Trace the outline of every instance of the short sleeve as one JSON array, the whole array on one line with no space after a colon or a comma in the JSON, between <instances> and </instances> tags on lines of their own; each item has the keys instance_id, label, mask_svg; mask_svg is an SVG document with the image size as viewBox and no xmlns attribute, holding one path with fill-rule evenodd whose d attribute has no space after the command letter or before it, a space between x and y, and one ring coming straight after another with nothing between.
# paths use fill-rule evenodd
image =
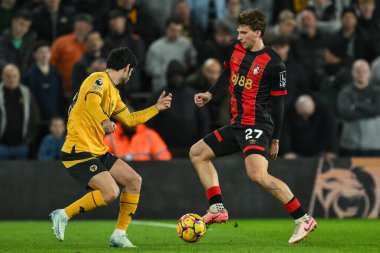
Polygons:
<instances>
[{"instance_id":1,"label":"short sleeve","mask_svg":"<svg viewBox=\"0 0 380 253\"><path fill-rule=\"evenodd\" d=\"M286 87L286 69L285 64L281 61L280 61L274 65L271 72L269 77L270 85L270 95L273 96L282 96L287 94Z\"/></svg>"}]
</instances>

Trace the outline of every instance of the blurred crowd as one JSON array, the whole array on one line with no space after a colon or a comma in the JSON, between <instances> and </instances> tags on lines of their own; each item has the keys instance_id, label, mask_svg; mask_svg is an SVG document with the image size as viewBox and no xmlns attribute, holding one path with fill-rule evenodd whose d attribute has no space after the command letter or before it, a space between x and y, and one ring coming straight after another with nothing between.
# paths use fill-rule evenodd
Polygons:
<instances>
[{"instance_id":1,"label":"blurred crowd","mask_svg":"<svg viewBox=\"0 0 380 253\"><path fill-rule=\"evenodd\" d=\"M267 15L268 25L264 35L265 44L272 47L283 59L287 67L287 94L284 124L280 143L280 151L283 158L292 159L299 157L380 156L380 0L135 0L0 0L0 159L27 159L56 160L60 158L60 149L64 141L68 106L85 78L94 71L105 71L107 54L116 47L126 46L132 49L136 55L138 63L128 84L119 88L123 99L132 110L139 110L154 103L164 89L173 94L172 108L161 113L145 125L132 128L119 126L118 131L105 138L112 152L127 160L168 160L174 157L186 156L190 146L213 129L229 123L229 98L228 89L216 94L210 104L200 109L193 104L194 93L208 91L222 71L227 45L237 37L236 19L240 12L248 8L258 8Z\"/></svg>"}]
</instances>

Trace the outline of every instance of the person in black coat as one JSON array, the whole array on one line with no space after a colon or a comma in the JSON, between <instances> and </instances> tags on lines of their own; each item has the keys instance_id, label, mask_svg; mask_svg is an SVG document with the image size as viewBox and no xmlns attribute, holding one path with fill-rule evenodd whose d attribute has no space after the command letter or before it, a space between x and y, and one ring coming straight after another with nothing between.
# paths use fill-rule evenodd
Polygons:
<instances>
[{"instance_id":1,"label":"person in black coat","mask_svg":"<svg viewBox=\"0 0 380 253\"><path fill-rule=\"evenodd\" d=\"M298 157L311 157L324 155L327 158L334 158L336 155L337 143L336 125L335 120L330 108L321 98L316 95L301 95L292 103L285 108L284 123L281 140L281 150L285 159L294 159Z\"/></svg>"}]
</instances>

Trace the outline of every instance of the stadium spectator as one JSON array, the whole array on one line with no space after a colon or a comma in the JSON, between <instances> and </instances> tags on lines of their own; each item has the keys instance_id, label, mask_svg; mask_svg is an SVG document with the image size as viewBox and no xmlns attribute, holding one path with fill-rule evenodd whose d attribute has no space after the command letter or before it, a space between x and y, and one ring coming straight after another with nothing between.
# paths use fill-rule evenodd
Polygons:
<instances>
[{"instance_id":1,"label":"stadium spectator","mask_svg":"<svg viewBox=\"0 0 380 253\"><path fill-rule=\"evenodd\" d=\"M316 95L302 95L286 107L284 124L282 136L280 141L282 144L281 148L285 159L293 159L301 157L322 156L329 159L336 157L337 136L335 119L327 103Z\"/></svg>"},{"instance_id":2,"label":"stadium spectator","mask_svg":"<svg viewBox=\"0 0 380 253\"><path fill-rule=\"evenodd\" d=\"M265 32L264 37L264 41L269 44L274 40L279 37L282 37L288 40L289 40L294 36L296 29L296 24L295 15L289 10L285 9L280 12L279 16L279 20L278 24L274 25L273 27L269 27Z\"/></svg>"},{"instance_id":3,"label":"stadium spectator","mask_svg":"<svg viewBox=\"0 0 380 253\"><path fill-rule=\"evenodd\" d=\"M326 66L327 70L329 74L334 74L339 71L344 67L350 69L352 64L354 60L359 59L365 59L371 62L376 52L374 48L372 48L373 43L369 39L365 37L361 30L357 28L357 18L354 9L347 8L343 10L341 18L342 26L341 30L334 34L332 36L329 41L328 49L325 56L327 65Z\"/></svg>"},{"instance_id":4,"label":"stadium spectator","mask_svg":"<svg viewBox=\"0 0 380 253\"><path fill-rule=\"evenodd\" d=\"M238 34L236 28L236 24L237 18L240 13L242 9L242 1L240 0L227 0L227 5L228 11L226 16L224 17L219 18L214 22L217 23L222 23L226 25L229 28L231 35L232 38L236 39Z\"/></svg>"},{"instance_id":5,"label":"stadium spectator","mask_svg":"<svg viewBox=\"0 0 380 253\"><path fill-rule=\"evenodd\" d=\"M47 129L52 117L57 115L61 116L64 114L63 109L63 103L62 80L57 69L50 64L51 54L51 50L50 45L46 42L41 42L36 44L34 51L34 57L35 61L23 77L23 82L31 91L35 98L39 108L42 126Z\"/></svg>"},{"instance_id":6,"label":"stadium spectator","mask_svg":"<svg viewBox=\"0 0 380 253\"><path fill-rule=\"evenodd\" d=\"M34 11L34 15L33 30L36 31L39 40L45 40L51 43L57 38L62 35L70 33L72 29L72 22L75 15L75 9L71 6L65 6L61 4L61 0L43 0L43 5L37 7Z\"/></svg>"},{"instance_id":7,"label":"stadium spectator","mask_svg":"<svg viewBox=\"0 0 380 253\"><path fill-rule=\"evenodd\" d=\"M171 160L171 154L167 147L165 143L157 132L152 129L148 128L145 124L141 124L137 126L133 127L126 127L117 122L117 129L113 133L106 135L104 141L106 145L110 148L109 151L119 157L127 161L138 161L161 160Z\"/></svg>"},{"instance_id":8,"label":"stadium spectator","mask_svg":"<svg viewBox=\"0 0 380 253\"><path fill-rule=\"evenodd\" d=\"M339 18L340 18L340 14L337 9L335 5L336 1L326 0L312 0L308 8L312 10L315 14L318 20L317 26L320 31L327 33L333 33L339 30L341 24Z\"/></svg>"},{"instance_id":9,"label":"stadium spectator","mask_svg":"<svg viewBox=\"0 0 380 253\"><path fill-rule=\"evenodd\" d=\"M309 91L309 88L307 76L304 67L296 61L291 57L289 57L289 51L290 47L288 41L284 38L278 37L272 40L271 44L272 48L281 58L285 63L287 71L286 82L287 80L287 95L285 98L285 104L287 104L291 101L295 99L297 96Z\"/></svg>"},{"instance_id":10,"label":"stadium spectator","mask_svg":"<svg viewBox=\"0 0 380 253\"><path fill-rule=\"evenodd\" d=\"M16 9L15 6L16 0L1 0L0 3L0 34L2 34L7 28L11 26L11 21Z\"/></svg>"},{"instance_id":11,"label":"stadium spectator","mask_svg":"<svg viewBox=\"0 0 380 253\"><path fill-rule=\"evenodd\" d=\"M185 85L193 89L197 92L203 92L209 90L213 84L217 81L222 72L222 65L218 60L210 58L206 60L200 69L196 72L187 77ZM226 106L225 100L228 100L228 89L224 89L224 90L216 94L210 102L206 107L208 109L211 119L213 129L219 128L222 124L220 117L222 112L226 114L229 122L229 106Z\"/></svg>"},{"instance_id":12,"label":"stadium spectator","mask_svg":"<svg viewBox=\"0 0 380 253\"><path fill-rule=\"evenodd\" d=\"M291 41L291 54L300 64L304 66L310 85L309 85L312 90L317 91L319 90L323 79L325 78L325 53L327 45L327 40L326 36L317 29L317 21L315 14L310 10L304 9L298 16L299 33L294 40Z\"/></svg>"},{"instance_id":13,"label":"stadium spectator","mask_svg":"<svg viewBox=\"0 0 380 253\"><path fill-rule=\"evenodd\" d=\"M0 159L12 160L17 159L26 159L29 151L28 145L32 144L35 136L36 136L39 119L39 115L37 106L29 89L20 83L20 72L17 66L13 64L8 64L3 68L2 75L3 82L0 85Z\"/></svg>"},{"instance_id":14,"label":"stadium spectator","mask_svg":"<svg viewBox=\"0 0 380 253\"><path fill-rule=\"evenodd\" d=\"M147 13L145 17L150 23L151 28L150 31L150 36L143 35L144 40L148 46L155 40L159 38L161 34L163 34L165 30L165 25L166 21L171 15L173 7L178 0L162 0L158 1L146 0L139 0L141 8L145 8L145 12Z\"/></svg>"},{"instance_id":15,"label":"stadium spectator","mask_svg":"<svg viewBox=\"0 0 380 253\"><path fill-rule=\"evenodd\" d=\"M222 64L227 54L227 48L230 43L232 38L230 29L225 24L221 23L216 23L213 35L213 37L205 41L201 47L199 51L198 58L198 64L202 65L206 59L213 58L218 59Z\"/></svg>"},{"instance_id":16,"label":"stadium spectator","mask_svg":"<svg viewBox=\"0 0 380 253\"><path fill-rule=\"evenodd\" d=\"M372 62L371 67L371 80L370 82L380 87L380 56L379 56Z\"/></svg>"},{"instance_id":17,"label":"stadium spectator","mask_svg":"<svg viewBox=\"0 0 380 253\"><path fill-rule=\"evenodd\" d=\"M197 49L200 47L203 40L204 35L201 28L191 19L191 10L187 0L179 0L174 4L172 12L172 17L180 19L182 22L184 27L183 30L183 35L188 38Z\"/></svg>"},{"instance_id":18,"label":"stadium spectator","mask_svg":"<svg viewBox=\"0 0 380 253\"><path fill-rule=\"evenodd\" d=\"M12 23L10 28L4 31L0 39L0 69L9 63L16 64L22 73L27 70L31 62L32 58L32 53L35 41L35 34L29 30L32 23L32 18L30 14L25 10L21 10L16 13L12 19Z\"/></svg>"},{"instance_id":19,"label":"stadium spectator","mask_svg":"<svg viewBox=\"0 0 380 253\"><path fill-rule=\"evenodd\" d=\"M202 1L192 0L188 0L189 4L191 8L191 12L192 18L196 24L198 24L202 29L204 33L212 33L214 27L214 21L219 18L225 17L227 13L226 10L227 10L226 1L224 0L206 0Z\"/></svg>"},{"instance_id":20,"label":"stadium spectator","mask_svg":"<svg viewBox=\"0 0 380 253\"><path fill-rule=\"evenodd\" d=\"M369 82L371 71L368 62L360 59L354 62L352 69L353 85L347 87L342 90L338 97L338 110L343 122L342 132L340 141L341 155L344 156L380 156L380 136L379 132L380 126L380 89Z\"/></svg>"},{"instance_id":21,"label":"stadium spectator","mask_svg":"<svg viewBox=\"0 0 380 253\"><path fill-rule=\"evenodd\" d=\"M157 98L164 90L167 92L172 93L173 97L172 106L170 110L161 112L158 116L149 121L148 126L157 131L170 148L172 147L181 148L189 148L191 144L210 130L210 118L207 109L199 110L193 102L194 90L185 86L184 80L185 76L184 74L185 70L179 61L170 61L167 71L167 77L168 83L167 87L161 89L155 92L148 103L149 104ZM180 152L173 148L172 151Z\"/></svg>"},{"instance_id":22,"label":"stadium spectator","mask_svg":"<svg viewBox=\"0 0 380 253\"><path fill-rule=\"evenodd\" d=\"M57 39L56 39L52 45L52 53L51 64L55 66L59 71L63 79L63 86L66 99L67 98L71 97L72 87L72 70L76 62L78 62L83 56L85 52L85 45L84 41L87 35L92 29L92 17L86 14L80 14L75 17L73 32L69 34L61 36Z\"/></svg>"},{"instance_id":23,"label":"stadium spectator","mask_svg":"<svg viewBox=\"0 0 380 253\"><path fill-rule=\"evenodd\" d=\"M122 11L118 10L112 10L109 14L109 35L105 39L104 51L106 55L115 48L120 47L128 47L135 53L138 64L133 71L134 73L129 80L128 85L121 87L122 91L122 96L125 97L125 93L129 93L126 91L136 91L140 89L141 85L141 66L143 66L145 55L145 48L144 41L140 38L131 34L131 32L127 28L127 20L125 16Z\"/></svg>"},{"instance_id":24,"label":"stadium spectator","mask_svg":"<svg viewBox=\"0 0 380 253\"><path fill-rule=\"evenodd\" d=\"M277 5L280 5L281 7L281 3L277 3L280 1L276 1L276 4L275 3L274 4L275 0L267 0L263 1L255 0L242 0L243 4L243 6L242 10L248 9L249 8L258 9L264 13L266 15L268 24L273 24L273 23L275 20L275 16L276 16L275 12L276 6ZM235 24L235 29L233 30L236 30L236 26Z\"/></svg>"},{"instance_id":25,"label":"stadium spectator","mask_svg":"<svg viewBox=\"0 0 380 253\"><path fill-rule=\"evenodd\" d=\"M50 124L50 134L46 135L43 139L38 151L38 160L49 161L55 160L59 160L62 158L62 154L61 149L64 143L65 139L65 122L64 118L60 117L52 117Z\"/></svg>"},{"instance_id":26,"label":"stadium spectator","mask_svg":"<svg viewBox=\"0 0 380 253\"><path fill-rule=\"evenodd\" d=\"M106 68L105 55L102 50L104 43L101 34L97 31L92 31L87 34L85 40L86 52L80 60L74 65L72 73L72 81L73 85L72 90L72 96L74 96L79 90L82 83L91 73L104 71Z\"/></svg>"},{"instance_id":27,"label":"stadium spectator","mask_svg":"<svg viewBox=\"0 0 380 253\"><path fill-rule=\"evenodd\" d=\"M183 26L181 20L174 18L169 18L166 23L165 36L154 42L149 48L147 54L145 65L145 71L152 79L152 90L155 91L159 90L167 84L166 74L168 65L172 60L177 60L188 70L195 67L197 53L189 40L182 36Z\"/></svg>"}]
</instances>

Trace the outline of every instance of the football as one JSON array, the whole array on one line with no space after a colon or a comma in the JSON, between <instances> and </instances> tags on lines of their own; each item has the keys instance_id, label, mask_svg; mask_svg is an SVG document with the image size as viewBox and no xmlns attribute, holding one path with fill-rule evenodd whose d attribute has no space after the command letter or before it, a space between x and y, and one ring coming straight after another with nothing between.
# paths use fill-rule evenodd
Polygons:
<instances>
[{"instance_id":1,"label":"football","mask_svg":"<svg viewBox=\"0 0 380 253\"><path fill-rule=\"evenodd\" d=\"M197 214L191 213L190 213L183 215L178 221L177 228L178 236L186 242L187 242L191 243L196 242L203 238L207 230L206 225L203 220L202 217Z\"/></svg>"}]
</instances>

